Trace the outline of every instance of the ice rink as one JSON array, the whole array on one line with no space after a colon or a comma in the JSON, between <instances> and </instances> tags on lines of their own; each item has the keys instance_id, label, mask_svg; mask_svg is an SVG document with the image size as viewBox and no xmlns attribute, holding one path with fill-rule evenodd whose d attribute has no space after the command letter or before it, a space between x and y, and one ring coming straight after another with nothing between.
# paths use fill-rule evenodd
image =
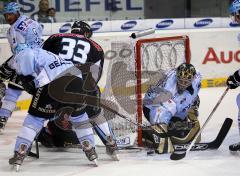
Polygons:
<instances>
[{"instance_id":1,"label":"ice rink","mask_svg":"<svg viewBox=\"0 0 240 176\"><path fill-rule=\"evenodd\" d=\"M0 176L8 176L12 175L25 176L41 176L45 175L52 176L147 176L176 176L180 175L185 176L240 176L240 154L231 154L228 150L228 146L233 143L240 141L237 125L237 107L235 101L240 88L233 90L229 91L216 111L213 115L209 123L206 127L202 134L202 142L208 142L215 138L221 125L226 117L231 117L234 121L232 127L221 147L215 151L206 151L190 152L183 160L177 161L171 161L168 154L163 155L147 156L145 151L133 151L127 152L123 151L119 153L120 161L111 161L109 157L105 154L103 148L97 148L97 152L99 153L99 166L95 167L86 159L85 154L77 149L59 150L61 149L47 149L40 146L40 159L35 159L30 157L26 158L19 172L17 174L8 164L8 160L12 155L16 137L26 112L16 111L8 122L4 134L0 135ZM199 117L201 122L204 122L209 115L215 105L226 88L222 87L223 88L206 88L200 90L200 97L201 101L200 108L200 113Z\"/></svg>"}]
</instances>

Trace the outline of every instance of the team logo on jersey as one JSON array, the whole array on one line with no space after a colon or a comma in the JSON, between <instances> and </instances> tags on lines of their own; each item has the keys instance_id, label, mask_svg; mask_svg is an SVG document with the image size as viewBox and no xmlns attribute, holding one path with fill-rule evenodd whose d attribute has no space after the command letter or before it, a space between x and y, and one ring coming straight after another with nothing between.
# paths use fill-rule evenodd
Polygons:
<instances>
[{"instance_id":1,"label":"team logo on jersey","mask_svg":"<svg viewBox=\"0 0 240 176\"><path fill-rule=\"evenodd\" d=\"M62 25L59 30L59 33L64 33L68 32L71 28L71 23L67 23L63 25Z\"/></svg>"},{"instance_id":2,"label":"team logo on jersey","mask_svg":"<svg viewBox=\"0 0 240 176\"><path fill-rule=\"evenodd\" d=\"M214 21L212 19L208 18L207 19L203 19L196 22L194 24L195 27L204 27L209 25Z\"/></svg>"},{"instance_id":3,"label":"team logo on jersey","mask_svg":"<svg viewBox=\"0 0 240 176\"><path fill-rule=\"evenodd\" d=\"M121 29L123 30L127 30L131 29L137 25L137 22L135 21L129 21L121 25Z\"/></svg>"},{"instance_id":4,"label":"team logo on jersey","mask_svg":"<svg viewBox=\"0 0 240 176\"><path fill-rule=\"evenodd\" d=\"M21 21L17 27L17 29L24 31L27 30L28 24L23 21Z\"/></svg>"},{"instance_id":5,"label":"team logo on jersey","mask_svg":"<svg viewBox=\"0 0 240 176\"><path fill-rule=\"evenodd\" d=\"M103 24L102 22L96 22L92 24L91 27L92 31L96 31L102 28Z\"/></svg>"},{"instance_id":6,"label":"team logo on jersey","mask_svg":"<svg viewBox=\"0 0 240 176\"><path fill-rule=\"evenodd\" d=\"M164 20L160 22L156 25L156 28L160 29L161 28L166 28L172 25L174 22L173 20Z\"/></svg>"}]
</instances>

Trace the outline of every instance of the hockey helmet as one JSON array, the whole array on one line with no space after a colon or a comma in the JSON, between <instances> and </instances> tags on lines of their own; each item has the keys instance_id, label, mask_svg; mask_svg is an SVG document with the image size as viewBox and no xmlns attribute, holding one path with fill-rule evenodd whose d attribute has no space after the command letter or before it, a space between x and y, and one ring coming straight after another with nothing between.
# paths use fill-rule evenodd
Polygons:
<instances>
[{"instance_id":1,"label":"hockey helmet","mask_svg":"<svg viewBox=\"0 0 240 176\"><path fill-rule=\"evenodd\" d=\"M230 5L229 10L231 19L235 22L240 23L240 0L234 0Z\"/></svg>"},{"instance_id":2,"label":"hockey helmet","mask_svg":"<svg viewBox=\"0 0 240 176\"><path fill-rule=\"evenodd\" d=\"M11 2L5 5L3 10L3 14L12 14L10 13L16 14L20 12L20 8L18 4L19 3L13 2Z\"/></svg>"},{"instance_id":3,"label":"hockey helmet","mask_svg":"<svg viewBox=\"0 0 240 176\"><path fill-rule=\"evenodd\" d=\"M71 29L71 33L75 33L78 34L83 35L88 38L91 38L92 34L92 30L90 26L90 24L89 26L86 22L80 21L75 21L72 26Z\"/></svg>"},{"instance_id":4,"label":"hockey helmet","mask_svg":"<svg viewBox=\"0 0 240 176\"><path fill-rule=\"evenodd\" d=\"M188 88L191 84L194 77L196 73L195 67L192 64L184 63L178 66L176 71L177 79L177 88L179 93L181 93Z\"/></svg>"}]
</instances>

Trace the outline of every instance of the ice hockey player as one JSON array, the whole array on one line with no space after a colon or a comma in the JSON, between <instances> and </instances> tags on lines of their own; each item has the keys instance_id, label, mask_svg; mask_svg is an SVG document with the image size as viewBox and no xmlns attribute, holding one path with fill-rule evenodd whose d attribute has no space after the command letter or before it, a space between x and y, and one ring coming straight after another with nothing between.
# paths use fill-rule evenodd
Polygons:
<instances>
[{"instance_id":1,"label":"ice hockey player","mask_svg":"<svg viewBox=\"0 0 240 176\"><path fill-rule=\"evenodd\" d=\"M24 15L20 14L20 9L19 5L15 2L10 2L4 6L3 13L6 22L12 26L8 29L7 34L8 41L10 45L12 53L14 54L14 51L17 45L21 43L25 43L32 48L41 47L42 43L42 28L40 24ZM12 113L15 108L17 99L21 94L22 90L21 86L17 86L16 84L9 83L7 88L5 92L5 96L2 100L2 105L0 111L0 132L3 132L5 126L9 117L10 117ZM0 67L0 79L11 79L14 83L15 77L14 71L8 66L8 62L11 60L12 56L4 62Z\"/></svg>"},{"instance_id":2,"label":"ice hockey player","mask_svg":"<svg viewBox=\"0 0 240 176\"><path fill-rule=\"evenodd\" d=\"M234 22L240 24L240 1L238 0L234 0L230 5L229 10L231 17L231 18L233 21ZM226 83L229 89L234 89L238 87L239 87L240 83L240 70L236 70L234 74L229 76ZM236 151L240 151L240 142L233 144L229 146L229 150L234 152ZM236 100L238 107L239 112L238 115L238 122L239 134L240 132L240 95L239 93ZM239 36L238 39L239 40Z\"/></svg>"},{"instance_id":3,"label":"ice hockey player","mask_svg":"<svg viewBox=\"0 0 240 176\"><path fill-rule=\"evenodd\" d=\"M71 60L75 64L80 65L85 70L83 75L83 79L87 82L91 81L88 74L91 74L94 79L94 81L97 84L100 79L102 74L102 70L104 62L104 53L101 47L97 43L90 39L92 35L92 31L90 26L86 22L80 21L75 21L72 26L71 33L57 34L52 35L45 41L43 45L43 49L44 49L58 55L64 59ZM63 127L72 125L64 117L63 119L64 114L62 114L62 117L54 121L50 121L47 126L47 127L42 130L39 136L38 140L46 146L51 146L62 147L66 144L71 145L69 144L75 145L79 143L74 132L69 129ZM106 147L106 153L111 156L114 160L118 160L116 140L112 130L105 118L99 115L101 112L101 108L98 106L87 106L85 109L96 132ZM89 93L94 97L100 97L100 90L96 84L96 89ZM64 126L58 123L64 121Z\"/></svg>"},{"instance_id":4,"label":"ice hockey player","mask_svg":"<svg viewBox=\"0 0 240 176\"><path fill-rule=\"evenodd\" d=\"M82 78L83 76L81 71L70 61L65 60L54 54L40 48L30 49L25 44L17 45L16 51L16 55L10 65L15 70L22 80L22 84L24 88L33 94L33 96L28 113L23 123L22 129L17 137L13 157L9 159L9 164L16 166L17 171L27 155L34 139L43 127L45 121L48 119L54 118L56 113L67 107L71 109L69 116L71 123L79 141L87 157L90 161L94 161L97 166L97 155L95 149L95 145L92 126L84 109L85 103L89 103L88 98L88 90L92 90L95 89L95 84L88 84L86 88Z\"/></svg>"},{"instance_id":5,"label":"ice hockey player","mask_svg":"<svg viewBox=\"0 0 240 176\"><path fill-rule=\"evenodd\" d=\"M155 152L160 154L165 153L169 153L173 152L173 144L185 143L189 143L195 136L200 129L200 125L198 119L198 109L200 101L198 95L201 85L201 76L199 72L195 68L192 64L182 63L175 69L168 72L164 80L159 80L158 84L149 88L145 95L143 102L143 112L146 117L152 126L148 129L143 129L143 142L149 147L155 149Z\"/></svg>"}]
</instances>

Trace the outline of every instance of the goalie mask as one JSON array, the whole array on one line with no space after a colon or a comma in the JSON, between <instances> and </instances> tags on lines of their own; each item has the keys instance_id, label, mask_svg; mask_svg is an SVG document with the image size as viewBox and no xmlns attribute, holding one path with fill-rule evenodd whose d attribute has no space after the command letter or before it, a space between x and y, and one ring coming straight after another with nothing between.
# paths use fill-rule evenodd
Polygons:
<instances>
[{"instance_id":1,"label":"goalie mask","mask_svg":"<svg viewBox=\"0 0 240 176\"><path fill-rule=\"evenodd\" d=\"M87 38L91 38L92 34L92 31L90 26L86 23L82 21L75 21L72 26L71 29L71 33L73 33L83 35Z\"/></svg>"},{"instance_id":2,"label":"goalie mask","mask_svg":"<svg viewBox=\"0 0 240 176\"><path fill-rule=\"evenodd\" d=\"M230 16L233 22L240 23L240 0L234 0L231 4L229 8Z\"/></svg>"},{"instance_id":3,"label":"goalie mask","mask_svg":"<svg viewBox=\"0 0 240 176\"><path fill-rule=\"evenodd\" d=\"M196 73L196 71L193 65L191 64L184 63L179 66L178 67L176 72L177 78L177 85L178 93L181 93L188 88L191 84L194 77Z\"/></svg>"}]
</instances>

